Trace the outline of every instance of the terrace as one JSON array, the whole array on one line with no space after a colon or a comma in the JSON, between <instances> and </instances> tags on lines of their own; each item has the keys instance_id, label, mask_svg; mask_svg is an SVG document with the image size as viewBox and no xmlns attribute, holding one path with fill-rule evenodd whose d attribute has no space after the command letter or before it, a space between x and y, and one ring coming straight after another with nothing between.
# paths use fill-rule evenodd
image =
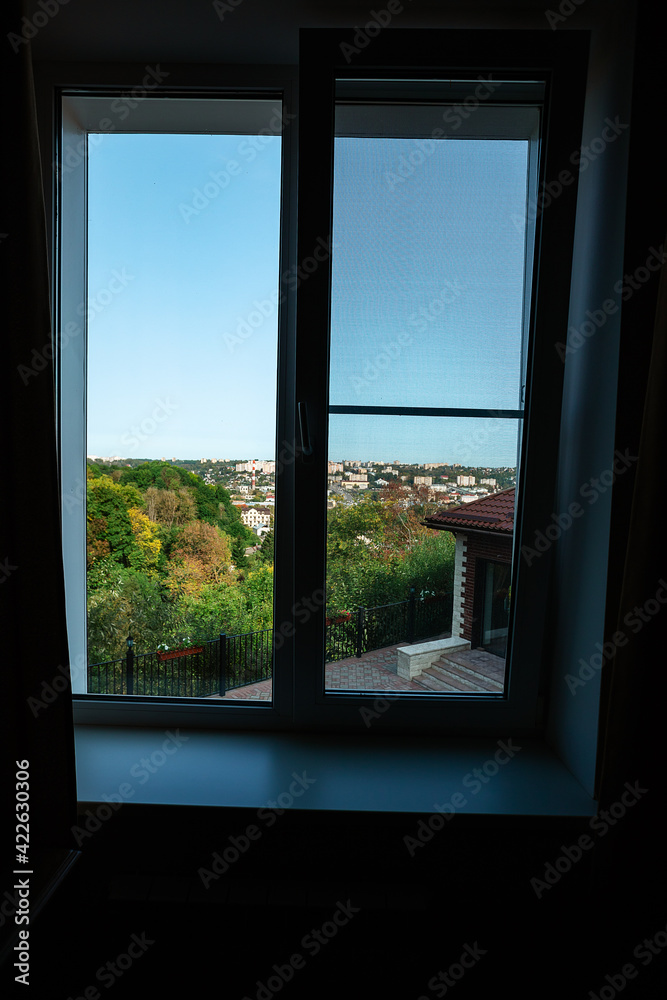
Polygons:
<instances>
[{"instance_id":1,"label":"terrace","mask_svg":"<svg viewBox=\"0 0 667 1000\"><path fill-rule=\"evenodd\" d=\"M411 692L418 693L433 692L459 694L474 693L487 693L502 694L504 685L505 659L483 650L463 650L453 653L443 653L438 662L426 670L417 678L409 680L397 676L398 650L409 646L406 642L362 654L361 658L351 657L325 665L325 689L333 691ZM271 700L271 679L263 681L237 688L224 695L226 699ZM435 642L448 637L447 634L435 638Z\"/></svg>"},{"instance_id":2,"label":"terrace","mask_svg":"<svg viewBox=\"0 0 667 1000\"><path fill-rule=\"evenodd\" d=\"M325 688L332 691L410 692L417 693L503 693L505 659L482 649L471 649L468 641L451 635L452 594L417 598L413 588L407 601L371 608L360 608L327 620L326 639ZM129 639L126 657L88 666L88 693L151 696L192 697L222 700L271 700L273 634L271 629L236 635L220 634L218 638L183 649L137 653Z\"/></svg>"}]
</instances>

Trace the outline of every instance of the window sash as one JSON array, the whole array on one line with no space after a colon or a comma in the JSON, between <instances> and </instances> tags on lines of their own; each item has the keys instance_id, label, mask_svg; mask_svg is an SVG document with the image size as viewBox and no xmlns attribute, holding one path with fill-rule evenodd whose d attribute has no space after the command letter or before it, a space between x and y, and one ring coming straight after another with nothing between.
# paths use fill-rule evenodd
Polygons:
<instances>
[{"instance_id":1,"label":"window sash","mask_svg":"<svg viewBox=\"0 0 667 1000\"><path fill-rule=\"evenodd\" d=\"M323 662L324 609L300 626L294 641L297 670L295 718L304 725L359 727L360 707L382 704L374 724L378 730L469 731L500 725L539 727L542 670L546 657L544 626L551 553L530 568L520 562L521 547L549 517L555 484L562 374L550 344L558 339L554 332L567 327L570 269L562 263L571 260L576 192L576 181L559 203L559 219L537 214L535 244L541 248L532 283L530 323L535 339L526 354L526 433L518 478L523 484L515 534L513 592L520 595L512 608L514 644L506 698L460 696L402 695L388 706L384 699L324 691ZM333 198L333 146L337 128L335 93L353 99L358 81L385 91L421 75L429 80L450 79L464 83L488 73L505 80L510 65L513 79L543 82L545 96L545 149L539 169L534 156L531 161L531 181L535 193L559 160L578 147L581 133L586 41L576 37L561 48L541 33L507 33L501 61L495 32L383 32L351 61L345 58L346 33L333 30L303 29L300 48L299 253L331 237ZM326 510L328 414L366 412L365 408L328 405L328 340L331 276L330 260L304 281L297 293L297 404L308 419L308 454L302 454L296 470L296 518L300 536L310 540L310 559L297 559L296 592L306 594L324 585L326 574ZM409 407L371 408L368 412L409 412ZM538 271L540 278L539 303L537 297Z\"/></svg>"},{"instance_id":2,"label":"window sash","mask_svg":"<svg viewBox=\"0 0 667 1000\"><path fill-rule=\"evenodd\" d=\"M55 89L56 168L55 217L57 293L54 304L55 324L59 343L57 372L58 392L58 441L63 511L63 550L65 567L67 619L70 638L75 717L83 721L142 721L160 719L169 725L178 720L219 726L221 708L229 728L251 724L280 728L282 720L291 716L291 641L284 641L274 654L273 703L239 702L234 705L210 706L197 699L88 695L86 691L86 534L85 497L86 469L86 336L80 310L86 299L86 151L90 133L109 130L101 122L114 120L112 106L130 83L121 76L117 88L100 90L82 85ZM260 134L278 101L282 103L283 121L280 259L281 290L286 301L279 309L278 381L279 385L275 457L285 452L284 444L294 438L293 420L286 404L293 378L293 331L290 326L291 292L284 279L295 250L289 207L293 200L294 132L283 128L294 119L290 72L253 73L255 86L258 77L267 76L266 88L215 87L205 93L163 89L138 106L117 131L142 133L172 131L191 133L214 130L242 135ZM275 568L284 586L275 588L274 620L287 621L291 611L293 463L283 460L276 472L276 511ZM75 337L71 325L75 316L78 321Z\"/></svg>"}]
</instances>

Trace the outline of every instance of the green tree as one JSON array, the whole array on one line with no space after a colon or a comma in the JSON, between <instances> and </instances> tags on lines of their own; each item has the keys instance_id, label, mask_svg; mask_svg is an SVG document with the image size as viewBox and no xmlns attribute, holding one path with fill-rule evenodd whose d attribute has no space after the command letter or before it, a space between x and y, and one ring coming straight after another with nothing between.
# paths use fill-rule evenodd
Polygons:
<instances>
[{"instance_id":1,"label":"green tree","mask_svg":"<svg viewBox=\"0 0 667 1000\"><path fill-rule=\"evenodd\" d=\"M87 485L87 515L91 536L88 556L95 558L102 554L102 543L107 542L109 556L121 565L128 566L142 563L142 550L137 541L129 512L132 507L140 510L143 506L142 494L135 488L114 483L109 477L89 478Z\"/></svg>"}]
</instances>

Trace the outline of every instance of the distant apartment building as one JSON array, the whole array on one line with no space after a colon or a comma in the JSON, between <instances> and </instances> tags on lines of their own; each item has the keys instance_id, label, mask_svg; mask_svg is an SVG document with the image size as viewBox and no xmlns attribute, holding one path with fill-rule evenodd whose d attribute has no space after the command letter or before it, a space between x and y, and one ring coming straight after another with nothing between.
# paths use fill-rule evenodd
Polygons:
<instances>
[{"instance_id":1,"label":"distant apartment building","mask_svg":"<svg viewBox=\"0 0 667 1000\"><path fill-rule=\"evenodd\" d=\"M456 479L457 485L464 486L474 486L476 482L476 478L474 476L466 475L457 475Z\"/></svg>"},{"instance_id":2,"label":"distant apartment building","mask_svg":"<svg viewBox=\"0 0 667 1000\"><path fill-rule=\"evenodd\" d=\"M498 485L497 484L497 480L494 478L482 478L479 483L494 486Z\"/></svg>"},{"instance_id":3,"label":"distant apartment building","mask_svg":"<svg viewBox=\"0 0 667 1000\"><path fill-rule=\"evenodd\" d=\"M255 528L262 526L268 527L270 525L271 515L270 511L260 507L246 507L241 509L241 519L246 527Z\"/></svg>"},{"instance_id":4,"label":"distant apartment building","mask_svg":"<svg viewBox=\"0 0 667 1000\"><path fill-rule=\"evenodd\" d=\"M432 476L414 476L414 484L417 486L421 485L426 486L431 486L433 481Z\"/></svg>"},{"instance_id":5,"label":"distant apartment building","mask_svg":"<svg viewBox=\"0 0 667 1000\"><path fill-rule=\"evenodd\" d=\"M270 474L275 474L275 461L265 461L255 461L254 466L252 461L241 463L237 463L235 467L235 471L252 473L254 468L255 473Z\"/></svg>"},{"instance_id":6,"label":"distant apartment building","mask_svg":"<svg viewBox=\"0 0 667 1000\"><path fill-rule=\"evenodd\" d=\"M328 464L328 474L331 475L337 472L343 473L343 463L339 462L335 462L329 461Z\"/></svg>"},{"instance_id":7,"label":"distant apartment building","mask_svg":"<svg viewBox=\"0 0 667 1000\"><path fill-rule=\"evenodd\" d=\"M390 466L382 469L382 472L385 473L396 474L396 470L392 467Z\"/></svg>"},{"instance_id":8,"label":"distant apartment building","mask_svg":"<svg viewBox=\"0 0 667 1000\"><path fill-rule=\"evenodd\" d=\"M348 481L357 483L368 482L368 477L367 473L348 473Z\"/></svg>"}]
</instances>

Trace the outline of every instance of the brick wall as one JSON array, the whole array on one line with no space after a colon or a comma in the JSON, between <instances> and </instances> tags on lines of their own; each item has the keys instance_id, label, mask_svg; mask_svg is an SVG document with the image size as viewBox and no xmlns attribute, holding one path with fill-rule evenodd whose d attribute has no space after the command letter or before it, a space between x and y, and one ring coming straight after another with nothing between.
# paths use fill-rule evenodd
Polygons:
<instances>
[{"instance_id":1,"label":"brick wall","mask_svg":"<svg viewBox=\"0 0 667 1000\"><path fill-rule=\"evenodd\" d=\"M463 637L466 574L467 554L467 535L457 532L456 537L453 594L452 621L451 632L453 637Z\"/></svg>"},{"instance_id":2,"label":"brick wall","mask_svg":"<svg viewBox=\"0 0 667 1000\"><path fill-rule=\"evenodd\" d=\"M453 612L452 635L459 635L475 644L479 641L475 628L474 605L475 587L479 560L489 560L509 564L511 561L512 539L501 535L471 533L466 535L457 535L455 563L454 605ZM456 570L459 563L459 548L461 570L459 587L457 587ZM457 594L461 594L460 614L456 614L459 608Z\"/></svg>"}]
</instances>

